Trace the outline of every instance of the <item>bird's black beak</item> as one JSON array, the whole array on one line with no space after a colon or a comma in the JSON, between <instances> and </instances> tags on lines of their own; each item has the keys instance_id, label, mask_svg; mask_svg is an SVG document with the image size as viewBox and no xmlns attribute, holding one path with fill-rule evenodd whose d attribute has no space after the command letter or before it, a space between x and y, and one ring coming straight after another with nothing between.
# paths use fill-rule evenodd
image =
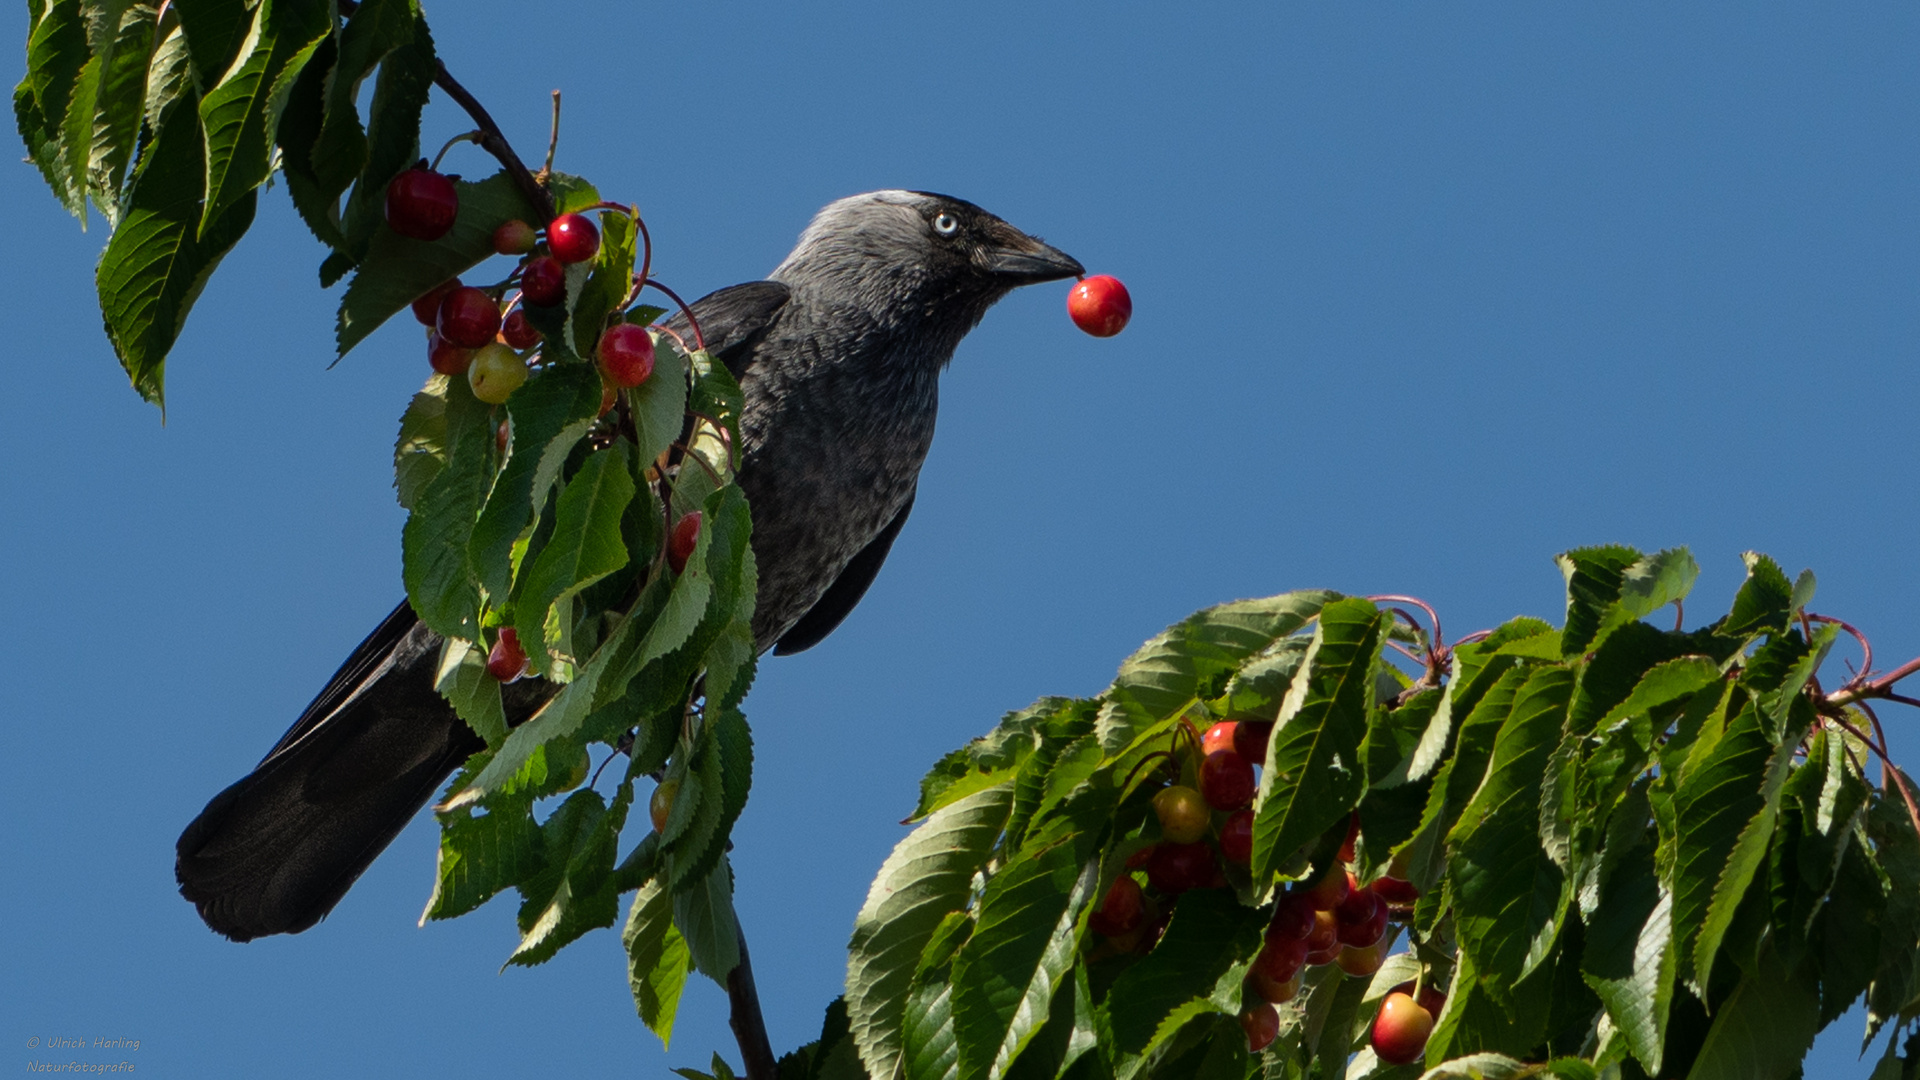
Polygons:
<instances>
[{"instance_id":1,"label":"bird's black beak","mask_svg":"<svg viewBox=\"0 0 1920 1080\"><path fill-rule=\"evenodd\" d=\"M1014 236L983 252L985 269L997 278L1014 286L1021 286L1084 275L1084 266L1074 258L1039 240L1014 231Z\"/></svg>"}]
</instances>

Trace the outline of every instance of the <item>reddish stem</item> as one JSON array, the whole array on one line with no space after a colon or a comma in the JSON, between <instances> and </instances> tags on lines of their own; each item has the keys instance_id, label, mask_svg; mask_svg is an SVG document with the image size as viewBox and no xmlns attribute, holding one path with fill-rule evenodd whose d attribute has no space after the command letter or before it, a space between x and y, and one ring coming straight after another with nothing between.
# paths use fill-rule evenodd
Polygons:
<instances>
[{"instance_id":1,"label":"reddish stem","mask_svg":"<svg viewBox=\"0 0 1920 1080\"><path fill-rule=\"evenodd\" d=\"M699 351L706 351L706 344L699 323L684 300L671 289L656 280L648 278L643 284L657 289L673 300L687 318L695 338L696 345Z\"/></svg>"}]
</instances>

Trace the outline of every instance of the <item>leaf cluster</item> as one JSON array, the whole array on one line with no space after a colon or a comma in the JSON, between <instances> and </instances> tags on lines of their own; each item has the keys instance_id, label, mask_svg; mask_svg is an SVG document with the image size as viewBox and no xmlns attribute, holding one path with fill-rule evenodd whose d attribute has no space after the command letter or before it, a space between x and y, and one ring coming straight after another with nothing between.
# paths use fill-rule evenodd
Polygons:
<instances>
[{"instance_id":1,"label":"leaf cluster","mask_svg":"<svg viewBox=\"0 0 1920 1080\"><path fill-rule=\"evenodd\" d=\"M850 943L847 985L818 1042L788 1060L796 1076L992 1080L1007 1078L1518 1076L1756 1078L1792 1076L1817 1033L1865 995L1876 1028L1920 1016L1919 838L1903 798L1867 782L1867 718L1821 693L1816 678L1836 631L1802 618L1814 584L1755 554L1729 615L1698 630L1660 629L1650 619L1685 596L1698 571L1690 554L1601 547L1561 555L1568 600L1562 628L1524 617L1450 649L1372 601L1307 591L1203 610L1144 645L1098 698L1042 700L941 761L924 779L914 828L876 876ZM1164 782L1154 753L1185 745L1181 729L1222 719L1275 721L1256 799L1252 865L1225 864L1215 887L1149 896L1160 922L1144 940L1109 939L1089 929L1089 914L1160 832L1149 798ZM1280 892L1327 871L1352 818L1359 822L1353 867L1362 882L1391 872L1422 891L1400 929L1409 944L1369 978L1311 969L1270 1047L1251 1054L1237 1018L1259 1001L1246 977ZM1417 980L1447 992L1422 1062L1394 1068L1375 1059L1367 1039L1377 1006L1394 985ZM1427 646L1415 679L1384 659L1398 640ZM1897 1045L1882 1068L1904 1076Z\"/></svg>"}]
</instances>

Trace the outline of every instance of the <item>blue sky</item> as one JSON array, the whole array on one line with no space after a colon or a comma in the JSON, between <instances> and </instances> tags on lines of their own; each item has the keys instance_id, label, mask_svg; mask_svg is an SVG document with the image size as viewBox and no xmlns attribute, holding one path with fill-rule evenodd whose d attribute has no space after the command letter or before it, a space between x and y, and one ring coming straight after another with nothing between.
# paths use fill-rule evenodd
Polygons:
<instances>
[{"instance_id":1,"label":"blue sky","mask_svg":"<svg viewBox=\"0 0 1920 1080\"><path fill-rule=\"evenodd\" d=\"M943 384L941 425L911 522L861 609L820 648L765 664L746 707L758 742L754 796L735 834L740 904L777 1049L811 1039L841 980L850 923L931 761L1039 695L1097 693L1129 650L1194 608L1299 587L1416 594L1438 606L1452 637L1524 613L1560 617L1555 551L1600 542L1692 547L1704 567L1693 617L1724 611L1750 547L1820 575L1817 606L1871 633L1883 667L1919 654L1920 410L1920 12L1910 5L1408 5L1276 7L1126 5L691 5L642 17L632 5L472 3L429 8L441 55L530 158L544 147L549 88L567 95L559 164L648 215L660 276L688 296L767 273L820 204L874 187L935 189L976 201L1132 287L1136 320L1114 340L1085 338L1065 319L1063 282L1014 294L963 345ZM0 170L16 238L0 279L20 318L0 412L0 560L15 607L0 632L15 673L5 713L11 781L0 787L5 1038L137 1037L139 1069L163 1076L660 1073L733 1048L720 992L695 982L669 1053L634 1019L616 934L595 933L541 969L498 972L515 939L509 900L455 922L415 928L433 876L434 827L417 821L317 930L241 947L211 936L173 891L172 840L208 797L251 767L401 592L389 453L399 414L428 369L413 325L390 325L329 371L335 292L315 287L321 255L278 189L202 297L169 367L167 425L127 389L101 332L90 273L105 233L79 231L25 164ZM1864 1078L1855 1015L1831 1028L1808 1075ZM1920 763L1914 713L1887 712L1897 757ZM439 97L425 129L434 144L466 127ZM488 161L463 147L452 166L478 176Z\"/></svg>"}]
</instances>

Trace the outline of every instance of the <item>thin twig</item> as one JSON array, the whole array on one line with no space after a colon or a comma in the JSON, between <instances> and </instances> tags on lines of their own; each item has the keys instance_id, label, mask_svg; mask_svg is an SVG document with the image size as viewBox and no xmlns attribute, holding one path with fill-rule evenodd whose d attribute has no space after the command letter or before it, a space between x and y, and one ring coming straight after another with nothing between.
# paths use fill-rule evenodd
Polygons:
<instances>
[{"instance_id":1,"label":"thin twig","mask_svg":"<svg viewBox=\"0 0 1920 1080\"><path fill-rule=\"evenodd\" d=\"M561 110L561 91L556 89L552 91L552 119L550 129L550 137L544 164L537 177L543 183L551 175L556 151Z\"/></svg>"},{"instance_id":2,"label":"thin twig","mask_svg":"<svg viewBox=\"0 0 1920 1080\"><path fill-rule=\"evenodd\" d=\"M739 963L727 976L726 983L730 1007L730 1024L742 1054L743 1068L746 1080L777 1080L777 1062L771 1047L753 977L746 941L736 912L734 916L739 953Z\"/></svg>"}]
</instances>

